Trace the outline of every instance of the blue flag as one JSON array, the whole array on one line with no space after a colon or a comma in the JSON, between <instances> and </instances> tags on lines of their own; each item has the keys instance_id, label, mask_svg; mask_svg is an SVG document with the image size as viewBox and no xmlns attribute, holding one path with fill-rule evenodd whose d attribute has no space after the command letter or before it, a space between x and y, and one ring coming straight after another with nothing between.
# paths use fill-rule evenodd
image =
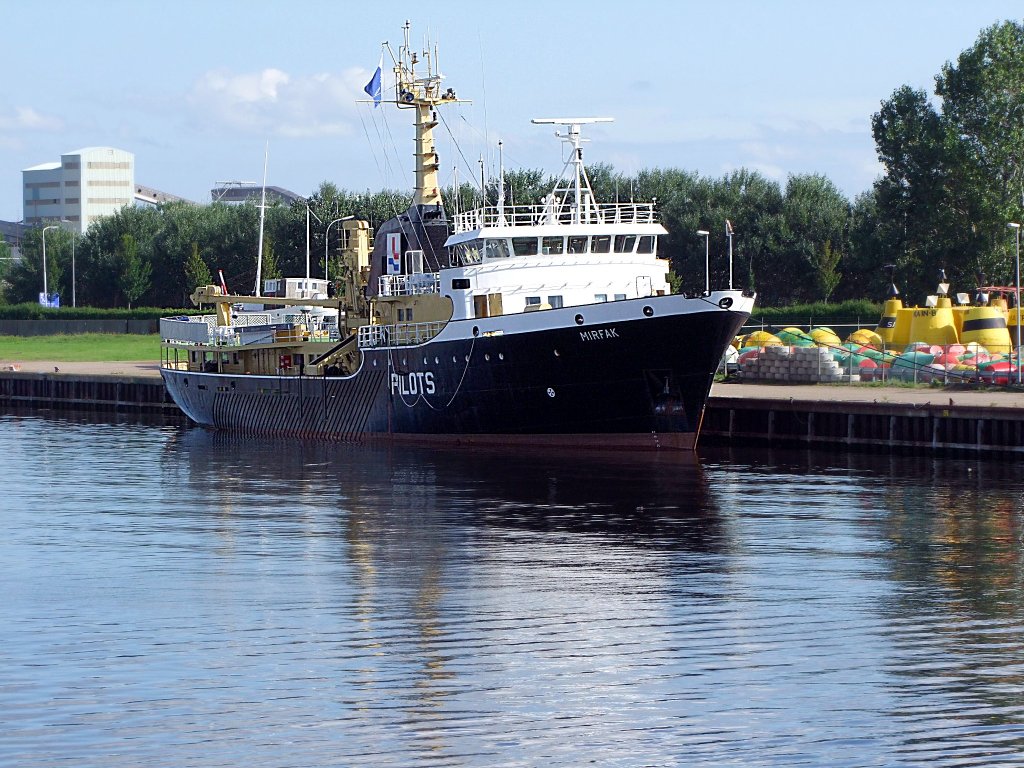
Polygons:
<instances>
[{"instance_id":1,"label":"blue flag","mask_svg":"<svg viewBox=\"0 0 1024 768\"><path fill-rule=\"evenodd\" d=\"M373 98L375 108L380 104L382 96L382 73L383 55L382 53L380 62L371 79L364 88L364 91Z\"/></svg>"}]
</instances>

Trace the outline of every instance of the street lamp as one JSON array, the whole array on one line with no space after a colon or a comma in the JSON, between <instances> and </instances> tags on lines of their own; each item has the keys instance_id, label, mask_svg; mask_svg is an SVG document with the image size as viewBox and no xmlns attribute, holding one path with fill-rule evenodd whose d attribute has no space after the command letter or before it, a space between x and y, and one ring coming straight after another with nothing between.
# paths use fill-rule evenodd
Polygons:
<instances>
[{"instance_id":1,"label":"street lamp","mask_svg":"<svg viewBox=\"0 0 1024 768\"><path fill-rule=\"evenodd\" d=\"M698 230L696 234L704 237L705 241L706 251L706 293L710 295L710 283L709 260L709 231L705 230Z\"/></svg>"},{"instance_id":2,"label":"street lamp","mask_svg":"<svg viewBox=\"0 0 1024 768\"><path fill-rule=\"evenodd\" d=\"M348 215L350 216L341 217L334 220L329 223L326 229L325 236L325 281L329 281L328 272L329 235L330 227L337 223L353 219L355 215Z\"/></svg>"},{"instance_id":3,"label":"street lamp","mask_svg":"<svg viewBox=\"0 0 1024 768\"><path fill-rule=\"evenodd\" d=\"M58 229L58 225L48 225L43 228L42 233L42 251L43 273L44 302L49 306L49 301L47 277L46 246L46 231L52 229Z\"/></svg>"},{"instance_id":4,"label":"street lamp","mask_svg":"<svg viewBox=\"0 0 1024 768\"><path fill-rule=\"evenodd\" d=\"M729 267L729 277L728 286L730 290L733 288L733 237L734 231L730 221L726 219L726 232L728 239Z\"/></svg>"},{"instance_id":5,"label":"street lamp","mask_svg":"<svg viewBox=\"0 0 1024 768\"><path fill-rule=\"evenodd\" d=\"M1016 253L1016 264L1015 295L1017 320L1016 337L1017 344L1016 351L1017 383L1019 387L1021 383L1021 316L1020 293L1020 240L1021 224L1016 222L1010 222L1007 226L1015 231Z\"/></svg>"}]
</instances>

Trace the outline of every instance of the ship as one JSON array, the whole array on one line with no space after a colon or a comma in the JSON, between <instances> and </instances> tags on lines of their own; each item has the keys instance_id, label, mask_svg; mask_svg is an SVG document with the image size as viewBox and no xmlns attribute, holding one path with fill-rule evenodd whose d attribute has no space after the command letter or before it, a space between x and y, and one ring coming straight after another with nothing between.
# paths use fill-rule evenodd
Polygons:
<instances>
[{"instance_id":1,"label":"ship","mask_svg":"<svg viewBox=\"0 0 1024 768\"><path fill-rule=\"evenodd\" d=\"M431 51L412 51L408 24L394 63L395 96L383 100L412 114L415 131L415 193L410 208L371 232L367 221L342 219L344 269L338 287L307 277L277 281L269 295L233 295L222 284L197 287L192 302L215 307L215 314L161 319L161 373L171 398L193 422L216 430L350 441L394 440L467 444L692 450L696 446L706 402L723 354L753 309L754 294L731 286L690 295L671 291L668 260L658 254L667 230L658 220L654 202L596 201L583 159L583 128L611 118L538 118L532 123L555 127L555 137L569 149L560 180L540 204L506 204L503 192L473 210L446 212L439 184L439 159L433 142L438 110L458 101L453 88L444 88Z\"/></svg>"}]
</instances>

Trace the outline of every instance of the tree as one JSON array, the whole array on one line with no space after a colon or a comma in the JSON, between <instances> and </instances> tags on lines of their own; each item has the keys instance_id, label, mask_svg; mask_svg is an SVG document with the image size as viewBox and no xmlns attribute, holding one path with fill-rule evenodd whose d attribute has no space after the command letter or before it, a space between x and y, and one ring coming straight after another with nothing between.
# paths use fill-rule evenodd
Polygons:
<instances>
[{"instance_id":1,"label":"tree","mask_svg":"<svg viewBox=\"0 0 1024 768\"><path fill-rule=\"evenodd\" d=\"M5 302L8 286L7 277L11 270L12 266L12 259L10 245L4 240L0 238L0 303Z\"/></svg>"},{"instance_id":2,"label":"tree","mask_svg":"<svg viewBox=\"0 0 1024 768\"><path fill-rule=\"evenodd\" d=\"M842 257L842 252L837 249L833 249L831 241L825 241L822 253L816 260L818 286L824 303L828 303L842 277L837 268Z\"/></svg>"},{"instance_id":3,"label":"tree","mask_svg":"<svg viewBox=\"0 0 1024 768\"><path fill-rule=\"evenodd\" d=\"M149 289L152 270L151 264L142 260L138 252L138 245L134 237L130 234L123 234L117 256L119 270L117 283L127 303L127 307L131 309L133 303Z\"/></svg>"},{"instance_id":4,"label":"tree","mask_svg":"<svg viewBox=\"0 0 1024 768\"><path fill-rule=\"evenodd\" d=\"M787 183L783 205L784 223L784 249L778 261L793 281L789 298L806 301L823 299L827 301L838 284L839 278L838 265L846 246L850 204L833 183L823 175L793 175Z\"/></svg>"},{"instance_id":5,"label":"tree","mask_svg":"<svg viewBox=\"0 0 1024 768\"><path fill-rule=\"evenodd\" d=\"M998 282L1011 281L1011 243L1006 234L1005 222L1019 219L1024 208L1024 25L1007 22L983 30L974 46L962 53L955 64L947 63L936 78L936 95L941 98L941 109L936 109L923 91L901 87L874 116L872 126L879 157L886 172L875 186L884 261L898 265L912 291L932 292L939 268L945 268L951 283L973 284L975 274L982 271Z\"/></svg>"},{"instance_id":6,"label":"tree","mask_svg":"<svg viewBox=\"0 0 1024 768\"><path fill-rule=\"evenodd\" d=\"M212 280L211 274L207 265L200 255L198 243L193 242L191 252L183 265L186 286L192 286L193 291L196 287L209 285Z\"/></svg>"}]
</instances>

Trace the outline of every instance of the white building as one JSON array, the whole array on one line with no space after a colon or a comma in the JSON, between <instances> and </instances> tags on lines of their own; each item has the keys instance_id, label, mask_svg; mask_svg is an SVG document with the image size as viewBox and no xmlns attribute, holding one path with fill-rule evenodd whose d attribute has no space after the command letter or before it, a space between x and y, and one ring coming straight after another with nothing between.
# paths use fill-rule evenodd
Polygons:
<instances>
[{"instance_id":1,"label":"white building","mask_svg":"<svg viewBox=\"0 0 1024 768\"><path fill-rule=\"evenodd\" d=\"M125 206L133 204L135 193L134 170L134 155L128 151L107 147L90 147L63 154L59 163L43 163L23 170L23 218L26 225L37 225L47 222L67 222L66 226L84 234L92 222L101 217L111 215Z\"/></svg>"}]
</instances>

